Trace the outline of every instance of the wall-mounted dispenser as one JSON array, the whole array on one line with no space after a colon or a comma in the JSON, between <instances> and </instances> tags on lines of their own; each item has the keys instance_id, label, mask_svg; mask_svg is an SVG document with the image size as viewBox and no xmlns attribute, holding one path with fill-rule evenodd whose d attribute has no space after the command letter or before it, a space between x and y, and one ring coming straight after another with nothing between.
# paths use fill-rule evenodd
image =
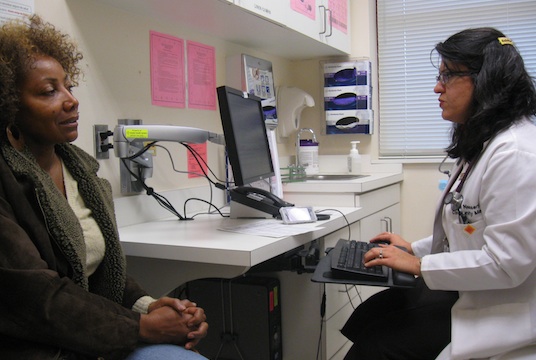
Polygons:
<instances>
[{"instance_id":1,"label":"wall-mounted dispenser","mask_svg":"<svg viewBox=\"0 0 536 360\"><path fill-rule=\"evenodd\" d=\"M301 89L294 87L289 87L279 86L276 91L277 99L278 123L277 131L280 137L287 137L294 134L300 127L300 119L302 110L307 107L311 107L315 106L315 102L312 96Z\"/></svg>"}]
</instances>

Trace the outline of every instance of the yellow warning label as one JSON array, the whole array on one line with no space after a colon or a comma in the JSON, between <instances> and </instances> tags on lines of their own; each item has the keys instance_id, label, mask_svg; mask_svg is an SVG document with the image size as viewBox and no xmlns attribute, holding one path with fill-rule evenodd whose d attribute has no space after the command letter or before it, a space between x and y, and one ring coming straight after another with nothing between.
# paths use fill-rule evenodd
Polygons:
<instances>
[{"instance_id":1,"label":"yellow warning label","mask_svg":"<svg viewBox=\"0 0 536 360\"><path fill-rule=\"evenodd\" d=\"M136 138L147 138L148 136L149 130L147 129L127 129L125 133L126 137L127 138L131 139Z\"/></svg>"}]
</instances>

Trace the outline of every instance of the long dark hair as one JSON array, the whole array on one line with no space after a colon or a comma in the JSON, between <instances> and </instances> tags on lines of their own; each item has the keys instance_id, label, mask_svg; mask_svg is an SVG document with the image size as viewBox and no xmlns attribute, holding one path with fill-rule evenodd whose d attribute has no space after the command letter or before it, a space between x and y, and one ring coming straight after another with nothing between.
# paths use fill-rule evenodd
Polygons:
<instances>
[{"instance_id":1,"label":"long dark hair","mask_svg":"<svg viewBox=\"0 0 536 360\"><path fill-rule=\"evenodd\" d=\"M453 158L463 158L469 161L473 160L482 149L485 142L499 132L525 117L536 115L536 93L534 81L525 69L524 61L513 43L501 32L493 28L486 27L465 30L453 35L443 42L438 43L435 48L447 68L465 66L473 75L474 86L472 114L464 124L455 123L453 127L451 143L446 150L449 156Z\"/></svg>"}]
</instances>

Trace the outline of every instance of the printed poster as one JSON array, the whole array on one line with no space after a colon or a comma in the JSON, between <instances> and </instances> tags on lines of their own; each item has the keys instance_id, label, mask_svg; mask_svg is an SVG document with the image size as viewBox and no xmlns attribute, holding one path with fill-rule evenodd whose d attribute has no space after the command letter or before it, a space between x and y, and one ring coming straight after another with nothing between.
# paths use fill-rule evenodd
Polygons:
<instances>
[{"instance_id":1,"label":"printed poster","mask_svg":"<svg viewBox=\"0 0 536 360\"><path fill-rule=\"evenodd\" d=\"M332 26L340 31L346 35L348 31L348 10L347 6L348 4L346 0L328 0L328 7L330 11L332 19Z\"/></svg>"},{"instance_id":2,"label":"printed poster","mask_svg":"<svg viewBox=\"0 0 536 360\"><path fill-rule=\"evenodd\" d=\"M316 19L316 0L291 0L291 9L314 20Z\"/></svg>"},{"instance_id":3,"label":"printed poster","mask_svg":"<svg viewBox=\"0 0 536 360\"><path fill-rule=\"evenodd\" d=\"M203 174L207 172L207 142L199 144L189 144L190 147L196 152L200 162L199 164L196 158L190 151L187 152L188 156L187 158L188 172L188 178L204 177Z\"/></svg>"},{"instance_id":4,"label":"printed poster","mask_svg":"<svg viewBox=\"0 0 536 360\"><path fill-rule=\"evenodd\" d=\"M189 108L212 110L216 110L216 80L215 57L215 48L211 46L205 45L197 42L187 41L188 81L188 100Z\"/></svg>"},{"instance_id":5,"label":"printed poster","mask_svg":"<svg viewBox=\"0 0 536 360\"><path fill-rule=\"evenodd\" d=\"M0 0L0 25L8 21L15 19L20 19L31 15L34 13L35 5L34 0Z\"/></svg>"},{"instance_id":6,"label":"printed poster","mask_svg":"<svg viewBox=\"0 0 536 360\"><path fill-rule=\"evenodd\" d=\"M160 106L180 108L185 108L185 91L184 40L179 38L164 34L154 31L150 31L150 54L151 88L152 104Z\"/></svg>"}]
</instances>

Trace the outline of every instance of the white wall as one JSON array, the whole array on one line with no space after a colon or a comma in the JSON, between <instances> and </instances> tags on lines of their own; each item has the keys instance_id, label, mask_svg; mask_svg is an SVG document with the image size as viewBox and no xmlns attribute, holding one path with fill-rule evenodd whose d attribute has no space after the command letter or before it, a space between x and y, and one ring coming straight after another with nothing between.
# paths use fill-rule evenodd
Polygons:
<instances>
[{"instance_id":1,"label":"white wall","mask_svg":"<svg viewBox=\"0 0 536 360\"><path fill-rule=\"evenodd\" d=\"M80 135L76 143L90 153L94 153L93 124L107 124L112 130L118 119L128 118L141 119L147 124L173 124L198 127L219 132L221 127L218 111L213 111L165 108L151 105L149 67L149 31L154 30L189 40L196 41L216 47L217 74L217 85L225 85L225 57L245 53L273 61L275 85L297 86L312 94L317 104L321 104L321 84L320 59L301 61L291 61L237 45L202 33L193 31L178 24L127 13L101 4L93 0L35 0L37 13L74 37L79 43L85 55L84 64L85 79L75 93L80 101ZM432 230L433 212L438 194L437 186L439 179L445 177L437 171L437 164L405 164L404 169L404 181L402 185L402 234L410 241L425 236ZM351 0L352 57L369 57L373 62L373 74L376 74L376 45L375 0ZM349 149L349 141L355 138L361 140L361 152L377 158L378 130L372 136L362 135L322 135L323 121L320 106L303 110L301 126L313 128L319 136L320 154L346 154ZM172 171L170 162L163 150L157 150L155 161L154 177L147 182L158 191L172 189L205 186L206 181L201 179L189 179ZM111 154L110 159L100 161L101 169L100 174L112 182L115 197L121 197L119 190L119 161ZM181 146L171 143L164 144L172 151L177 168L186 169L186 151ZM221 148L209 143L209 165L222 176L221 161ZM279 144L280 156L292 155L294 151L294 139L290 139L285 143ZM378 123L377 84L375 80L374 106L376 119Z\"/></svg>"},{"instance_id":2,"label":"white wall","mask_svg":"<svg viewBox=\"0 0 536 360\"><path fill-rule=\"evenodd\" d=\"M226 57L242 53L269 59L282 80L286 77L288 61L225 41L199 32L195 32L178 24L133 14L105 5L93 0L36 0L36 13L76 39L84 55L83 63L84 79L74 93L80 101L80 114L79 137L74 143L94 155L93 124L107 124L112 131L118 119L142 119L145 124L170 124L196 127L222 133L219 111L168 108L151 105L150 80L149 31L153 30L215 47L216 51L216 86L225 85ZM202 179L190 179L185 175L174 172L165 150L157 148L157 155L154 160L154 175L147 183L158 191L207 185L207 181ZM111 152L109 160L100 160L101 167L100 175L111 181L115 197L121 197L119 183L119 161ZM208 158L210 167L224 180L222 146L208 143ZM186 150L181 145L173 143L159 143L170 149L174 158L175 168L186 170Z\"/></svg>"}]
</instances>

